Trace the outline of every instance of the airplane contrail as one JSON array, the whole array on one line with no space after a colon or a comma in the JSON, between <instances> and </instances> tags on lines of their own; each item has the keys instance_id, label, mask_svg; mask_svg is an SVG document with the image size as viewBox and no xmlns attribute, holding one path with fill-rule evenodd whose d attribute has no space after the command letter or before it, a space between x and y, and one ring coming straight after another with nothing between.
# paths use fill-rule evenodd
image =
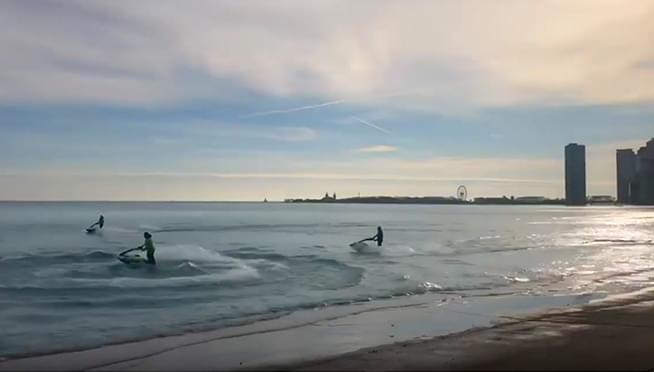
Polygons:
<instances>
[{"instance_id":1,"label":"airplane contrail","mask_svg":"<svg viewBox=\"0 0 654 372\"><path fill-rule=\"evenodd\" d=\"M241 117L246 118L264 116L289 113L307 110L340 104L348 102L345 100L336 100L317 104L298 107L287 109L274 110L259 112L252 113L244 115Z\"/></svg>"},{"instance_id":2,"label":"airplane contrail","mask_svg":"<svg viewBox=\"0 0 654 372\"><path fill-rule=\"evenodd\" d=\"M248 118L275 115L284 114L308 110L347 103L354 102L362 99L341 99L315 104L291 108L257 112L247 114L240 116L243 118ZM402 96L418 94L425 91L425 89L411 89L413 90L398 91L372 97L368 97L368 99L375 98L390 98Z\"/></svg>"},{"instance_id":3,"label":"airplane contrail","mask_svg":"<svg viewBox=\"0 0 654 372\"><path fill-rule=\"evenodd\" d=\"M356 116L352 116L352 118L356 120L360 123L377 130L386 134L392 135L391 134L393 133L388 130L380 127L372 123L357 117Z\"/></svg>"}]
</instances>

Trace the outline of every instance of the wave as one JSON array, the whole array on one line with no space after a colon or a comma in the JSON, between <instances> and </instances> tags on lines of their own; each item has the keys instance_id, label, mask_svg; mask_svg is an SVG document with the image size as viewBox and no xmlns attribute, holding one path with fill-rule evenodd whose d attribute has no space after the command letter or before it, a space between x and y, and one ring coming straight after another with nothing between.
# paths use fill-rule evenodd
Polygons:
<instances>
[{"instance_id":1,"label":"wave","mask_svg":"<svg viewBox=\"0 0 654 372\"><path fill-rule=\"evenodd\" d=\"M157 245L155 256L158 261L186 261L224 263L239 263L240 261L231 257L225 256L215 251L207 249L199 245L191 244L182 244L178 245Z\"/></svg>"},{"instance_id":2,"label":"wave","mask_svg":"<svg viewBox=\"0 0 654 372\"><path fill-rule=\"evenodd\" d=\"M149 224L140 224L138 227L140 232L141 231L158 232L165 231L165 230L158 226Z\"/></svg>"},{"instance_id":3,"label":"wave","mask_svg":"<svg viewBox=\"0 0 654 372\"><path fill-rule=\"evenodd\" d=\"M32 289L45 288L56 290L81 290L91 288L151 288L184 287L223 284L246 284L258 279L261 284L285 283L289 285L324 290L336 290L357 285L363 278L364 268L352 266L333 258L326 258L311 254L287 256L252 247L241 250L233 250L220 253L197 245L185 244L181 245L159 245L156 251L157 266L127 266L117 261L114 254L100 251L95 251L83 254L64 254L43 256L35 255L15 257L6 257L2 259L21 260L34 266ZM0 289L22 289L22 285L4 285Z\"/></svg>"},{"instance_id":4,"label":"wave","mask_svg":"<svg viewBox=\"0 0 654 372\"><path fill-rule=\"evenodd\" d=\"M48 254L41 254L37 255L33 254L12 256L8 256L0 258L0 262L9 262L13 263L15 262L19 263L24 262L37 264L46 263L76 263L81 262L102 261L116 258L115 254L102 251L91 251L93 252L81 253Z\"/></svg>"},{"instance_id":5,"label":"wave","mask_svg":"<svg viewBox=\"0 0 654 372\"><path fill-rule=\"evenodd\" d=\"M267 251L252 247L249 247L232 250L222 252L229 257L244 259L264 259L274 261L282 261L288 259L288 257L284 255L277 253L271 253ZM303 255L306 256L311 256L309 255ZM298 257L303 257L301 256L295 256Z\"/></svg>"},{"instance_id":6,"label":"wave","mask_svg":"<svg viewBox=\"0 0 654 372\"><path fill-rule=\"evenodd\" d=\"M353 249L350 253L354 254L373 255L379 255L389 257L406 257L413 256L418 254L415 249L410 246L406 245L384 245L380 247L375 244L377 243L368 243L363 242L359 243L352 243L349 247Z\"/></svg>"},{"instance_id":7,"label":"wave","mask_svg":"<svg viewBox=\"0 0 654 372\"><path fill-rule=\"evenodd\" d=\"M174 261L183 262L187 261L204 262L219 262L232 263L237 261L233 258L224 256L217 252L209 250L198 245L188 244L180 245L157 245L155 254L157 261ZM114 260L119 251L115 252L97 251L74 253L42 254L34 254L7 256L0 258L0 262L31 262L37 264L46 263L50 264L55 263L72 263Z\"/></svg>"},{"instance_id":8,"label":"wave","mask_svg":"<svg viewBox=\"0 0 654 372\"><path fill-rule=\"evenodd\" d=\"M181 225L179 226L172 226L161 228L154 226L153 227L152 231L161 232L211 232L230 231L239 230L252 231L267 230L265 231L284 229L304 229L320 227L326 227L326 225L318 224L243 224L241 225L210 225L188 226ZM144 227L148 225L140 225Z\"/></svg>"},{"instance_id":9,"label":"wave","mask_svg":"<svg viewBox=\"0 0 654 372\"><path fill-rule=\"evenodd\" d=\"M654 241L650 240L624 239L595 239L583 242L586 244L603 243L612 243L620 245L654 245Z\"/></svg>"},{"instance_id":10,"label":"wave","mask_svg":"<svg viewBox=\"0 0 654 372\"><path fill-rule=\"evenodd\" d=\"M259 279L260 275L255 268L247 267L233 269L218 273L170 277L126 277L96 278L51 278L45 281L29 285L0 285L0 289L5 290L42 290L46 291L59 290L69 291L89 289L101 290L109 288L128 288L132 289L189 287L210 284L224 284L240 282L241 283Z\"/></svg>"},{"instance_id":11,"label":"wave","mask_svg":"<svg viewBox=\"0 0 654 372\"><path fill-rule=\"evenodd\" d=\"M127 233L134 233L143 232L143 230L136 229L132 228L127 228L115 226L104 226L102 230L106 232Z\"/></svg>"},{"instance_id":12,"label":"wave","mask_svg":"<svg viewBox=\"0 0 654 372\"><path fill-rule=\"evenodd\" d=\"M225 225L194 225L180 224L162 227L147 225L140 225L141 228L146 227L152 227L152 231L163 232L208 232L231 231L239 230L248 231L273 230L294 229L307 229L324 228L329 229L333 228L337 229L348 228L374 228L373 225L363 223L343 222L328 222L326 223L302 223L270 224L247 224Z\"/></svg>"},{"instance_id":13,"label":"wave","mask_svg":"<svg viewBox=\"0 0 654 372\"><path fill-rule=\"evenodd\" d=\"M194 286L208 284L220 284L247 281L260 278L256 269L247 266L245 267L231 270L221 273L163 278L164 279L136 278L120 277L107 280L89 279L79 279L73 281L81 286L94 286L125 288L182 287Z\"/></svg>"},{"instance_id":14,"label":"wave","mask_svg":"<svg viewBox=\"0 0 654 372\"><path fill-rule=\"evenodd\" d=\"M526 283L532 281L528 278L523 276L514 276L508 275L503 277L505 278L505 279L512 282L521 283Z\"/></svg>"}]
</instances>

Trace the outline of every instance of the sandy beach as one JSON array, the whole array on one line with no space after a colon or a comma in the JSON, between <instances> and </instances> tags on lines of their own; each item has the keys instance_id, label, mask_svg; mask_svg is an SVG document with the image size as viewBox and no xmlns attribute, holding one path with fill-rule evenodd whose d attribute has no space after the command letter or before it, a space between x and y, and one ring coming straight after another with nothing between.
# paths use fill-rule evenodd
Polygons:
<instances>
[{"instance_id":1,"label":"sandy beach","mask_svg":"<svg viewBox=\"0 0 654 372\"><path fill-rule=\"evenodd\" d=\"M330 359L293 366L294 370L312 371L325 370L399 371L418 370L648 370L654 369L654 356L651 349L654 344L654 291L644 291L630 296L623 296L567 311L556 311L518 318L500 325L484 329L475 329L426 341L403 342L381 347L367 349Z\"/></svg>"},{"instance_id":2,"label":"sandy beach","mask_svg":"<svg viewBox=\"0 0 654 372\"><path fill-rule=\"evenodd\" d=\"M201 333L159 338L139 342L107 346L89 350L9 360L0 363L0 370L118 370L122 371L201 370L267 370L284 369L313 371L322 370L616 370L648 370L654 367L654 355L650 352L654 341L654 289L594 301L582 306L574 306L574 298L565 298L558 309L528 314L529 307L525 308L525 314L512 316L501 315L503 303L514 301L528 301L526 297L507 296L494 299L499 314L492 320L479 314L466 313L466 302L454 303L443 306L437 302L390 303L384 308L369 309L361 308L359 313L337 314L304 313L304 323L284 318L265 323ZM441 330L438 325L458 323L457 327ZM423 334L416 337L416 327L422 327Z\"/></svg>"}]
</instances>

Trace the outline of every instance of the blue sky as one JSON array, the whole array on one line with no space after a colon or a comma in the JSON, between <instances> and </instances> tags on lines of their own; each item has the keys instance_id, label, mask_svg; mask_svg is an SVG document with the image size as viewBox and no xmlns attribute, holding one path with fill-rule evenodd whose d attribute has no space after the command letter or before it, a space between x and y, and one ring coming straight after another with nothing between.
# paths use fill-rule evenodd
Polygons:
<instances>
[{"instance_id":1,"label":"blue sky","mask_svg":"<svg viewBox=\"0 0 654 372\"><path fill-rule=\"evenodd\" d=\"M651 44L653 3L634 1L627 8L619 1L531 2L423 1L282 1L278 2L162 1L117 2L97 1L7 1L0 3L0 20L7 31L0 34L0 187L0 200L253 200L316 196L328 191L343 195L454 195L458 184L466 184L471 195L543 195L555 197L563 195L563 146L570 141L588 145L589 194L615 194L615 148L638 147L654 136L654 48Z\"/></svg>"}]
</instances>

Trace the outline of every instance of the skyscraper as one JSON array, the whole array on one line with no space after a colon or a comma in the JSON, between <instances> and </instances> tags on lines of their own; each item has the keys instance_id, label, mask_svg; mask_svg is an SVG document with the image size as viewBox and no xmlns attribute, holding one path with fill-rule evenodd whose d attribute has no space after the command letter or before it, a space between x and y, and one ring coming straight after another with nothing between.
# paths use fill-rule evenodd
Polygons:
<instances>
[{"instance_id":1,"label":"skyscraper","mask_svg":"<svg viewBox=\"0 0 654 372\"><path fill-rule=\"evenodd\" d=\"M585 145L579 145L575 143L570 143L565 148L565 177L566 199L566 204L571 205L586 205L586 172L585 149Z\"/></svg>"},{"instance_id":2,"label":"skyscraper","mask_svg":"<svg viewBox=\"0 0 654 372\"><path fill-rule=\"evenodd\" d=\"M636 175L635 180L632 184L632 188L636 189L634 201L639 204L648 205L654 205L654 137L652 140L648 141L646 145L642 147L638 150L636 158Z\"/></svg>"},{"instance_id":3,"label":"skyscraper","mask_svg":"<svg viewBox=\"0 0 654 372\"><path fill-rule=\"evenodd\" d=\"M632 196L631 187L631 183L634 182L636 174L636 155L632 149L620 149L616 151L617 181L617 201L620 203L630 203L635 201Z\"/></svg>"}]
</instances>

